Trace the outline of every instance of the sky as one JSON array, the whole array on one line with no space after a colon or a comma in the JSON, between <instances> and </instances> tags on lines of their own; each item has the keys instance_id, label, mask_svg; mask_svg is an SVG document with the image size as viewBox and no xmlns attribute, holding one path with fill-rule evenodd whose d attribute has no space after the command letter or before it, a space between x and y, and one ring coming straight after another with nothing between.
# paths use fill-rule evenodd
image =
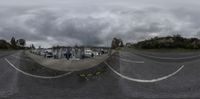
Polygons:
<instances>
[{"instance_id":1,"label":"sky","mask_svg":"<svg viewBox=\"0 0 200 99\"><path fill-rule=\"evenodd\" d=\"M151 38L157 36L166 36L178 34L182 35L184 37L195 37L200 38L200 0L0 0L0 39L5 39L9 41L13 35L17 39L24 38L27 42L27 46L34 44L35 46L50 47L58 45L67 46L81 45L102 46L110 46L113 37L121 38L124 42L135 42Z\"/></svg>"}]
</instances>

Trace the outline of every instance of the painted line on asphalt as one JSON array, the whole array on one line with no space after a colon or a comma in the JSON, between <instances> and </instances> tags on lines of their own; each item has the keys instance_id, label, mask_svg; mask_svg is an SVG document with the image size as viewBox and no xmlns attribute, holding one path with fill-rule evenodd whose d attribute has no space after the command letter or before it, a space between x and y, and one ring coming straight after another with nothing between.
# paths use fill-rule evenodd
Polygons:
<instances>
[{"instance_id":1,"label":"painted line on asphalt","mask_svg":"<svg viewBox=\"0 0 200 99\"><path fill-rule=\"evenodd\" d=\"M136 61L127 59L121 58L119 59L125 62L134 63L136 63L141 64L145 62L143 61Z\"/></svg>"},{"instance_id":2,"label":"painted line on asphalt","mask_svg":"<svg viewBox=\"0 0 200 99\"><path fill-rule=\"evenodd\" d=\"M30 76L35 78L48 79L54 79L63 77L68 75L72 73L73 72L70 72L56 76L40 76L31 74L23 71L19 69L14 65L6 58L4 58L5 61L16 70L21 73L25 75Z\"/></svg>"},{"instance_id":3,"label":"painted line on asphalt","mask_svg":"<svg viewBox=\"0 0 200 99\"><path fill-rule=\"evenodd\" d=\"M149 80L137 79L126 76L120 73L115 70L106 62L104 62L111 70L112 71L116 74L122 78L123 78L130 81L144 83L152 83L161 81L169 78L170 77L174 76L176 74L181 70L185 67L184 66L183 64L179 69L174 72L170 74L169 75L154 79Z\"/></svg>"}]
</instances>

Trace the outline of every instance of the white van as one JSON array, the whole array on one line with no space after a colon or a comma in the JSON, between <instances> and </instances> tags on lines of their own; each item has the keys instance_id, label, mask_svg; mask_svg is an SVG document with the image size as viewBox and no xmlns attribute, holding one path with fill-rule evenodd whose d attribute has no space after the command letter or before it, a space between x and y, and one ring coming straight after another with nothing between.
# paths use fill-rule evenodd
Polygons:
<instances>
[{"instance_id":1,"label":"white van","mask_svg":"<svg viewBox=\"0 0 200 99\"><path fill-rule=\"evenodd\" d=\"M91 57L93 53L93 51L88 49L89 50L85 50L84 53L84 55L87 57Z\"/></svg>"}]
</instances>

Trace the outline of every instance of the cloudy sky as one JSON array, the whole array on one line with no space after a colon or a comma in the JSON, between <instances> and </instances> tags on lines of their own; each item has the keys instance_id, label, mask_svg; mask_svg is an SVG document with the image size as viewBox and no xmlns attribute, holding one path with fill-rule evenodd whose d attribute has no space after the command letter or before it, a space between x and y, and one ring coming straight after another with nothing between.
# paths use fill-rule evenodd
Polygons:
<instances>
[{"instance_id":1,"label":"cloudy sky","mask_svg":"<svg viewBox=\"0 0 200 99\"><path fill-rule=\"evenodd\" d=\"M13 35L17 38L23 38L27 40L27 45L31 44L35 44L37 46L41 45L43 47L50 47L54 45L61 45L65 46L78 44L79 45L107 46L111 41L114 36L120 38L126 42L135 42L146 39L156 36L163 36L176 34L180 34L185 37L200 37L200 0L0 0L0 39L4 39L9 40Z\"/></svg>"}]
</instances>

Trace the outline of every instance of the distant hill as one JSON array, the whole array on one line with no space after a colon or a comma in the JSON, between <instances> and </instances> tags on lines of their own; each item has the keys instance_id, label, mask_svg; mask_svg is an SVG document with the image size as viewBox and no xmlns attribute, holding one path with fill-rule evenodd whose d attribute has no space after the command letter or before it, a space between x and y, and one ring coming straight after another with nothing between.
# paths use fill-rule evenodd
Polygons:
<instances>
[{"instance_id":1,"label":"distant hill","mask_svg":"<svg viewBox=\"0 0 200 99\"><path fill-rule=\"evenodd\" d=\"M12 48L10 44L4 40L0 40L0 49L11 49Z\"/></svg>"},{"instance_id":2,"label":"distant hill","mask_svg":"<svg viewBox=\"0 0 200 99\"><path fill-rule=\"evenodd\" d=\"M173 49L177 48L192 49L200 49L200 40L197 38L186 38L182 37L179 35L173 35L175 36L159 37L155 37L147 40L141 41L135 44L132 44L131 46L136 48L149 49L159 49L166 48Z\"/></svg>"}]
</instances>

